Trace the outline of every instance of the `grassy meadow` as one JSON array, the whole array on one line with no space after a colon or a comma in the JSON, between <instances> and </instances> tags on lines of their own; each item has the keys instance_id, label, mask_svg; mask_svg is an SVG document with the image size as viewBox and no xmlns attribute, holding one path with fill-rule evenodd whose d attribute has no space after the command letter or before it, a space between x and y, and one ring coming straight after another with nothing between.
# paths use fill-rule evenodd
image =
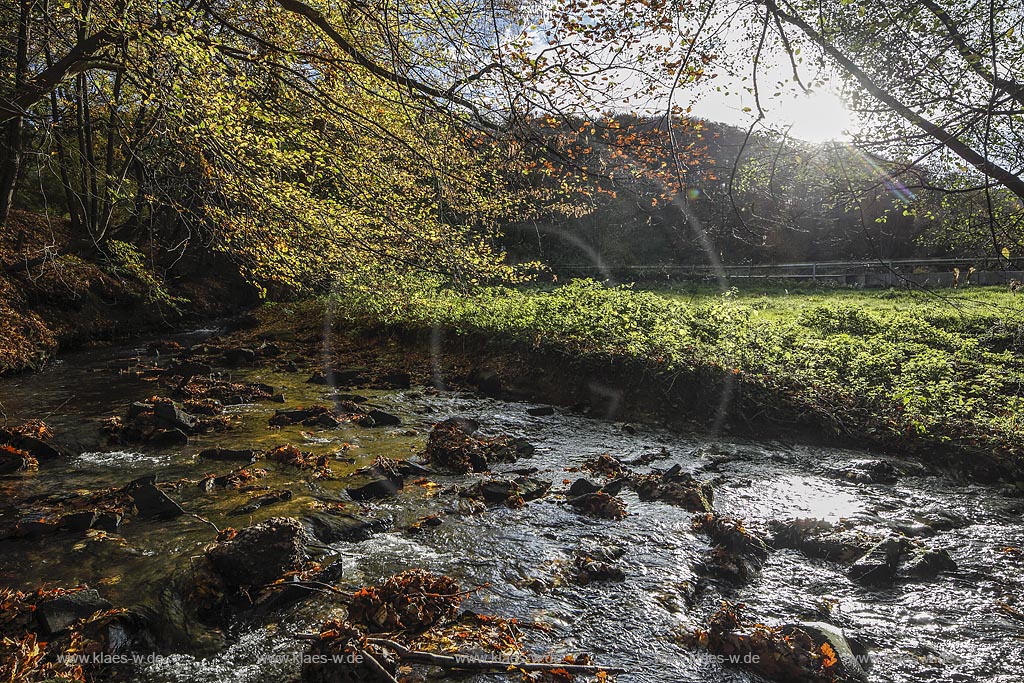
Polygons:
<instances>
[{"instance_id":1,"label":"grassy meadow","mask_svg":"<svg viewBox=\"0 0 1024 683\"><path fill-rule=\"evenodd\" d=\"M668 378L731 375L774 416L918 453L933 446L996 454L1001 460L1020 463L1024 439L1022 383L1024 379L1024 298L997 287L939 291L849 290L767 287L720 290L702 287L647 289L626 286L610 287L588 280L576 280L556 288L482 287L470 293L448 291L425 283L409 284L387 297L379 289L348 286L330 304L358 327L414 332L440 326L449 334L477 335L516 348L552 349L577 357L608 357L643 362ZM324 306L323 300L296 305L271 304L267 313L286 307L290 317L308 320L316 316L304 306Z\"/></svg>"}]
</instances>

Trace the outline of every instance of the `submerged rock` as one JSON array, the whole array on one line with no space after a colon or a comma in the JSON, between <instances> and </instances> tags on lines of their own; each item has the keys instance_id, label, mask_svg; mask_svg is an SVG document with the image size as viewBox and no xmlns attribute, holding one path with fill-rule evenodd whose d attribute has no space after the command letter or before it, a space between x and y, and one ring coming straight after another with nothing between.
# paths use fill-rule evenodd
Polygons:
<instances>
[{"instance_id":1,"label":"submerged rock","mask_svg":"<svg viewBox=\"0 0 1024 683\"><path fill-rule=\"evenodd\" d=\"M254 497L247 503L231 511L229 515L234 516L251 514L262 508L282 502L290 501L293 496L292 491L288 489L281 489L283 490L274 491Z\"/></svg>"},{"instance_id":2,"label":"submerged rock","mask_svg":"<svg viewBox=\"0 0 1024 683\"><path fill-rule=\"evenodd\" d=\"M490 504L503 504L513 508L522 507L523 503L542 498L550 489L551 483L546 481L527 476L520 476L513 479L493 479L481 481L467 489L460 492L461 496L481 499Z\"/></svg>"},{"instance_id":3,"label":"submerged rock","mask_svg":"<svg viewBox=\"0 0 1024 683\"><path fill-rule=\"evenodd\" d=\"M391 519L370 519L351 514L338 512L330 513L322 512L313 514L300 520L310 535L322 543L328 545L340 542L358 542L363 541L376 534L390 531L394 525Z\"/></svg>"},{"instance_id":4,"label":"submerged rock","mask_svg":"<svg viewBox=\"0 0 1024 683\"><path fill-rule=\"evenodd\" d=\"M891 585L897 578L932 579L943 571L954 571L958 568L946 549L932 549L904 537L890 537L879 542L851 566L848 573L850 578L863 584L874 585Z\"/></svg>"},{"instance_id":5,"label":"submerged rock","mask_svg":"<svg viewBox=\"0 0 1024 683\"><path fill-rule=\"evenodd\" d=\"M774 521L768 524L772 532L772 545L776 548L790 548L799 550L810 557L845 563L850 562L865 554L874 542L870 537L831 523L825 520L803 518L783 521Z\"/></svg>"},{"instance_id":6,"label":"submerged rock","mask_svg":"<svg viewBox=\"0 0 1024 683\"><path fill-rule=\"evenodd\" d=\"M956 571L958 567L947 550L943 549L936 550L922 547L916 547L911 550L905 562L897 571L897 577L929 580L934 578L940 573L946 571Z\"/></svg>"},{"instance_id":7,"label":"submerged rock","mask_svg":"<svg viewBox=\"0 0 1024 683\"><path fill-rule=\"evenodd\" d=\"M253 462L261 455L258 451L251 449L233 449L216 447L203 450L197 455L201 459L224 461Z\"/></svg>"},{"instance_id":8,"label":"submerged rock","mask_svg":"<svg viewBox=\"0 0 1024 683\"><path fill-rule=\"evenodd\" d=\"M585 550L581 549L576 552L575 561L575 581L581 585L586 585L593 582L610 581L624 581L626 577L623 569L619 566L618 561L626 552L625 548L614 546L602 546Z\"/></svg>"},{"instance_id":9,"label":"submerged rock","mask_svg":"<svg viewBox=\"0 0 1024 683\"><path fill-rule=\"evenodd\" d=\"M362 486L346 488L346 492L353 501L363 502L385 498L392 496L404 488L404 478L397 476L392 477L380 477Z\"/></svg>"},{"instance_id":10,"label":"submerged rock","mask_svg":"<svg viewBox=\"0 0 1024 683\"><path fill-rule=\"evenodd\" d=\"M891 583L894 579L900 562L900 558L907 548L907 542L903 539L896 537L891 537L881 541L871 548L851 566L848 573L851 578L861 583L870 584L884 584Z\"/></svg>"}]
</instances>

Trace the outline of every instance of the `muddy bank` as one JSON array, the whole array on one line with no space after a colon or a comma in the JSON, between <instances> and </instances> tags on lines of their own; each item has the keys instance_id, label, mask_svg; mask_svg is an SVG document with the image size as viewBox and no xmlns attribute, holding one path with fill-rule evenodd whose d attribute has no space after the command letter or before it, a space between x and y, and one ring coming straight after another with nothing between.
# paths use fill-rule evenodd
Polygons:
<instances>
[{"instance_id":1,"label":"muddy bank","mask_svg":"<svg viewBox=\"0 0 1024 683\"><path fill-rule=\"evenodd\" d=\"M40 368L56 354L98 343L107 343L140 334L180 329L191 322L233 314L257 301L256 290L242 280L237 267L226 258L207 253L189 254L174 262L179 255L157 251L155 260L141 250L102 254L72 241L64 221L29 212L13 211L0 239L0 374Z\"/></svg>"},{"instance_id":2,"label":"muddy bank","mask_svg":"<svg viewBox=\"0 0 1024 683\"><path fill-rule=\"evenodd\" d=\"M801 387L770 388L743 374L699 365L668 372L660 363L627 357L577 354L556 340L538 339L530 346L517 341L463 333L457 334L439 328L407 329L381 328L348 318L345 313L310 301L291 304L279 304L254 310L248 317L251 327L232 336L232 343L251 346L271 339L303 355L316 357L325 367L378 366L410 373L416 382L440 388L469 389L491 397L517 401L536 401L570 408L582 415L615 421L651 424L686 433L727 434L757 438L775 438L829 446L857 446L916 458L929 467L964 475L976 481L1009 484L1024 492L1024 460L1019 453L981 448L967 441L914 434L895 434L871 415L842 415L843 420L830 420L801 403Z\"/></svg>"}]
</instances>

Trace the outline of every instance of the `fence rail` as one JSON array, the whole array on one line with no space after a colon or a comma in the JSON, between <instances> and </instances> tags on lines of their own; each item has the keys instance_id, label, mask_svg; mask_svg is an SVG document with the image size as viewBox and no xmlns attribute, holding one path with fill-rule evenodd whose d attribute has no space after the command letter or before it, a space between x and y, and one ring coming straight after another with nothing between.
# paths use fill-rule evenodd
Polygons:
<instances>
[{"instance_id":1,"label":"fence rail","mask_svg":"<svg viewBox=\"0 0 1024 683\"><path fill-rule=\"evenodd\" d=\"M1014 279L1024 279L1024 259L1007 259L999 257L947 258L835 261L817 261L765 264L731 264L718 267L707 265L637 265L605 266L586 264L551 266L556 273L603 276L618 279L653 279L704 280L724 277L728 280L805 280L863 287L888 287L915 284L935 286L952 286L955 282L959 284L1005 284Z\"/></svg>"}]
</instances>

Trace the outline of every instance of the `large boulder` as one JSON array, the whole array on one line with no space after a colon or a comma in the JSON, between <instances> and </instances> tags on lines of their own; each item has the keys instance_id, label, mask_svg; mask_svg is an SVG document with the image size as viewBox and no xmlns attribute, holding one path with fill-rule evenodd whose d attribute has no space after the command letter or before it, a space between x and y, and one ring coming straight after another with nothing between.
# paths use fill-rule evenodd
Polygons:
<instances>
[{"instance_id":1,"label":"large boulder","mask_svg":"<svg viewBox=\"0 0 1024 683\"><path fill-rule=\"evenodd\" d=\"M241 530L231 539L220 543L207 551L206 556L214 570L227 585L234 588L263 586L273 582L289 571L300 569L308 558L306 547L309 538L305 529L298 520L291 518L272 518L264 522Z\"/></svg>"}]
</instances>

